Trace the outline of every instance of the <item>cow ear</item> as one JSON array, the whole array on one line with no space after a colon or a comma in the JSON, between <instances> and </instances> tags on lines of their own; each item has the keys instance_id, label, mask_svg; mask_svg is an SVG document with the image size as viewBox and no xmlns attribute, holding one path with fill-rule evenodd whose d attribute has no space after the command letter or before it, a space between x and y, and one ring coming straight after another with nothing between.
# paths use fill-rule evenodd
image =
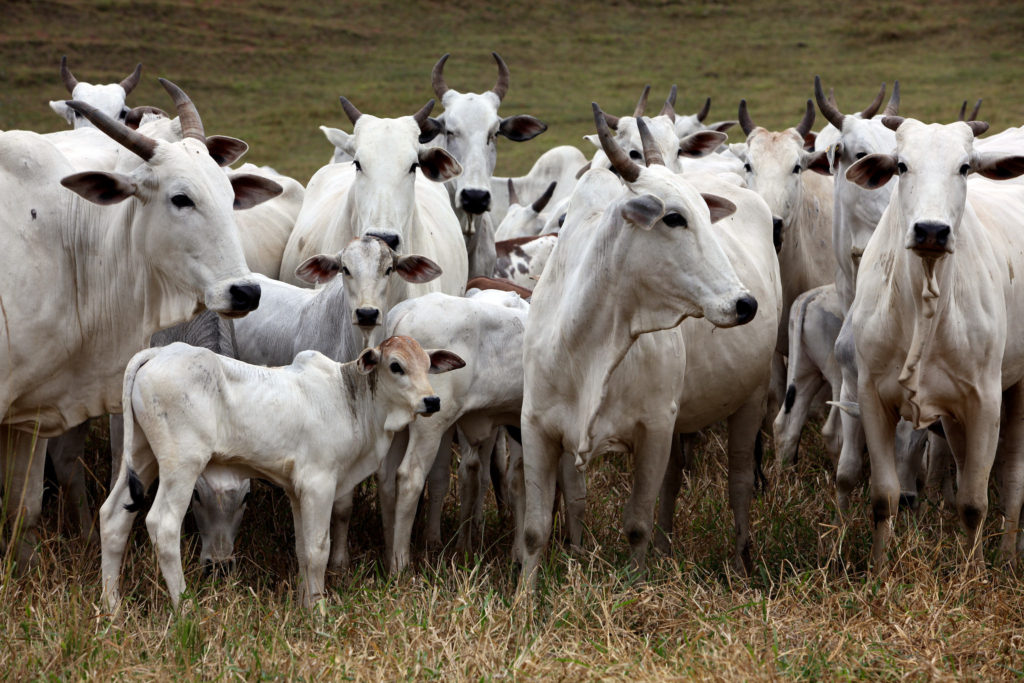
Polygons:
<instances>
[{"instance_id":1,"label":"cow ear","mask_svg":"<svg viewBox=\"0 0 1024 683\"><path fill-rule=\"evenodd\" d=\"M813 131L809 131L808 133L803 136L804 150L808 152L812 152L814 151L817 135L817 133Z\"/></svg>"},{"instance_id":2,"label":"cow ear","mask_svg":"<svg viewBox=\"0 0 1024 683\"><path fill-rule=\"evenodd\" d=\"M431 362L429 374L438 374L461 368L466 365L465 361L457 355L447 350L428 350L427 352Z\"/></svg>"},{"instance_id":3,"label":"cow ear","mask_svg":"<svg viewBox=\"0 0 1024 683\"><path fill-rule=\"evenodd\" d=\"M206 137L206 144L210 155L220 167L229 166L242 157L248 150L248 144L241 140L227 136L214 135Z\"/></svg>"},{"instance_id":4,"label":"cow ear","mask_svg":"<svg viewBox=\"0 0 1024 683\"><path fill-rule=\"evenodd\" d=\"M1024 156L1007 156L988 154L978 154L972 161L971 170L991 180L1002 180L1014 178L1024 174Z\"/></svg>"},{"instance_id":5,"label":"cow ear","mask_svg":"<svg viewBox=\"0 0 1024 683\"><path fill-rule=\"evenodd\" d=\"M622 207L621 214L624 219L636 227L649 231L665 213L665 206L661 199L653 195L645 194L628 200Z\"/></svg>"},{"instance_id":6,"label":"cow ear","mask_svg":"<svg viewBox=\"0 0 1024 683\"><path fill-rule=\"evenodd\" d=\"M713 152L722 144L726 141L728 136L724 133L715 131L706 130L697 132L687 136L680 141L679 146L679 155L693 158L701 158Z\"/></svg>"},{"instance_id":7,"label":"cow ear","mask_svg":"<svg viewBox=\"0 0 1024 683\"><path fill-rule=\"evenodd\" d=\"M426 144L435 139L444 129L443 123L439 119L428 117L420 127L420 133L418 139L419 143Z\"/></svg>"},{"instance_id":8,"label":"cow ear","mask_svg":"<svg viewBox=\"0 0 1024 683\"><path fill-rule=\"evenodd\" d=\"M350 156L352 156L351 136L347 133L339 129L320 125L319 128L324 134L328 141L335 147L341 150Z\"/></svg>"},{"instance_id":9,"label":"cow ear","mask_svg":"<svg viewBox=\"0 0 1024 683\"><path fill-rule=\"evenodd\" d=\"M600 149L601 147L600 141L598 135L593 134L583 136L583 139L591 143L596 147Z\"/></svg>"},{"instance_id":10,"label":"cow ear","mask_svg":"<svg viewBox=\"0 0 1024 683\"><path fill-rule=\"evenodd\" d=\"M837 142L827 148L826 152L830 168L834 171L838 169L838 165L843 153L843 146L842 142Z\"/></svg>"},{"instance_id":11,"label":"cow ear","mask_svg":"<svg viewBox=\"0 0 1024 683\"><path fill-rule=\"evenodd\" d=\"M400 277L411 283L424 283L432 281L441 275L442 271L439 265L430 259L426 257L418 255L401 256L396 259L396 270Z\"/></svg>"},{"instance_id":12,"label":"cow ear","mask_svg":"<svg viewBox=\"0 0 1024 683\"><path fill-rule=\"evenodd\" d=\"M356 361L358 370L363 374L368 374L374 370L378 365L380 361L380 353L377 347L365 349L359 356Z\"/></svg>"},{"instance_id":13,"label":"cow ear","mask_svg":"<svg viewBox=\"0 0 1024 683\"><path fill-rule=\"evenodd\" d=\"M280 195L283 191L283 187L275 181L258 175L241 173L230 176L230 181L235 193L233 208L237 210L247 209Z\"/></svg>"},{"instance_id":14,"label":"cow ear","mask_svg":"<svg viewBox=\"0 0 1024 683\"><path fill-rule=\"evenodd\" d=\"M138 193L138 186L132 179L123 174L102 172L84 172L67 176L60 181L63 186L73 191L91 202L102 205L109 205L116 204Z\"/></svg>"},{"instance_id":15,"label":"cow ear","mask_svg":"<svg viewBox=\"0 0 1024 683\"><path fill-rule=\"evenodd\" d=\"M801 165L805 170L809 170L826 176L831 175L831 169L826 151L823 150L809 153L805 152L801 157Z\"/></svg>"},{"instance_id":16,"label":"cow ear","mask_svg":"<svg viewBox=\"0 0 1024 683\"><path fill-rule=\"evenodd\" d=\"M460 175L462 171L462 167L456 159L446 151L438 147L434 147L429 149L420 151L419 156L420 167L426 177L435 182L444 182Z\"/></svg>"},{"instance_id":17,"label":"cow ear","mask_svg":"<svg viewBox=\"0 0 1024 683\"><path fill-rule=\"evenodd\" d=\"M876 189L887 184L897 170L897 161L894 155L876 153L865 156L850 166L846 173L847 180L855 183L866 189ZM896 117L885 117L887 119Z\"/></svg>"},{"instance_id":18,"label":"cow ear","mask_svg":"<svg viewBox=\"0 0 1024 683\"><path fill-rule=\"evenodd\" d=\"M713 123L706 127L710 130L720 132L724 132L733 126L738 125L738 121L734 120L726 120Z\"/></svg>"},{"instance_id":19,"label":"cow ear","mask_svg":"<svg viewBox=\"0 0 1024 683\"><path fill-rule=\"evenodd\" d=\"M326 282L334 278L341 268L341 264L336 257L326 254L320 254L311 257L302 262L295 270L295 276L304 282L315 285Z\"/></svg>"},{"instance_id":20,"label":"cow ear","mask_svg":"<svg viewBox=\"0 0 1024 683\"><path fill-rule=\"evenodd\" d=\"M527 115L519 115L505 118L499 124L498 134L516 142L523 142L534 138L547 130L547 125L535 117Z\"/></svg>"},{"instance_id":21,"label":"cow ear","mask_svg":"<svg viewBox=\"0 0 1024 683\"><path fill-rule=\"evenodd\" d=\"M702 193L702 197L709 207L712 225L717 222L732 215L736 212L737 208L735 204L729 200L720 196L707 193Z\"/></svg>"},{"instance_id":22,"label":"cow ear","mask_svg":"<svg viewBox=\"0 0 1024 683\"><path fill-rule=\"evenodd\" d=\"M65 105L65 100L59 100L57 101L49 101L50 108L58 115L67 120L69 124L74 125L75 112Z\"/></svg>"}]
</instances>

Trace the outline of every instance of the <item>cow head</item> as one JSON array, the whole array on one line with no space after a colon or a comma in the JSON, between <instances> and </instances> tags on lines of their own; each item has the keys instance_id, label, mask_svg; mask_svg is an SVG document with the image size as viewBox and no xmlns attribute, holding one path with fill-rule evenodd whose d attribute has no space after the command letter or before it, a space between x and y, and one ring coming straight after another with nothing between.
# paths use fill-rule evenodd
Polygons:
<instances>
[{"instance_id":1,"label":"cow head","mask_svg":"<svg viewBox=\"0 0 1024 683\"><path fill-rule=\"evenodd\" d=\"M388 431L397 431L403 429L418 415L430 415L441 410L441 400L432 389L427 375L443 373L463 367L465 363L458 355L446 350L425 351L413 338L401 336L394 336L386 339L377 347L365 349L354 362L358 370L364 374L376 373L376 401L380 402L380 408L387 411L384 428Z\"/></svg>"},{"instance_id":2,"label":"cow head","mask_svg":"<svg viewBox=\"0 0 1024 683\"><path fill-rule=\"evenodd\" d=\"M1024 174L1024 156L983 154L974 150L974 138L988 129L988 123L976 121L947 124L924 124L916 120L890 116L882 122L896 132L896 154L872 154L853 164L847 172L847 179L870 191L883 186L897 174L900 179L897 204L888 210L898 212L898 224L904 229L904 246L927 261L935 261L955 251L960 225L967 201L967 177L974 172L993 180L1011 179Z\"/></svg>"},{"instance_id":3,"label":"cow head","mask_svg":"<svg viewBox=\"0 0 1024 683\"><path fill-rule=\"evenodd\" d=\"M644 265L634 273L637 299L643 305L653 301L669 308L669 317L678 321L687 316L704 317L717 326L728 327L750 322L756 313L757 302L742 285L716 237L712 224L733 214L737 206L723 197L699 193L679 175L665 167L655 148L642 118L637 121L643 143L646 166L637 163L615 142L599 106L594 102L593 108L598 134L604 151L626 186L623 195L611 203L604 215L604 220L617 222L628 232L623 235L621 248L629 250L630 259L639 259Z\"/></svg>"},{"instance_id":4,"label":"cow head","mask_svg":"<svg viewBox=\"0 0 1024 683\"><path fill-rule=\"evenodd\" d=\"M498 53L492 53L498 68L498 79L493 89L484 93L462 93L448 87L444 79L443 70L449 54L443 55L435 65L432 74L432 82L435 93L445 110L435 121L440 126L442 144L462 165L464 172L449 185L455 208L469 214L481 214L491 209L490 180L496 165L497 137L502 136L515 142L528 141L547 130L547 125L532 116L520 115L502 118L498 113L501 102L507 92L509 83L509 70Z\"/></svg>"},{"instance_id":5,"label":"cow head","mask_svg":"<svg viewBox=\"0 0 1024 683\"><path fill-rule=\"evenodd\" d=\"M368 345L373 332L383 324L391 284L397 277L411 283L426 283L442 275L441 268L433 261L423 256L416 255L400 256L381 239L369 235L354 240L336 255L321 254L309 258L296 269L296 277L311 284L330 282L329 287L344 287L348 309L346 315L362 334L364 347ZM341 278L335 278L340 272Z\"/></svg>"},{"instance_id":6,"label":"cow head","mask_svg":"<svg viewBox=\"0 0 1024 683\"><path fill-rule=\"evenodd\" d=\"M694 114L686 115L677 114L674 109L676 102L677 86L673 85L661 113L669 116L673 121L676 134L681 141L695 133L703 131L725 132L738 123L734 120L726 120L714 122L705 122L709 113L712 99L708 97L700 110Z\"/></svg>"},{"instance_id":7,"label":"cow head","mask_svg":"<svg viewBox=\"0 0 1024 683\"><path fill-rule=\"evenodd\" d=\"M250 480L237 474L229 468L214 466L206 469L196 481L192 497L191 508L201 539L200 561L204 573L229 572L234 569L235 561L233 554L234 542L250 496Z\"/></svg>"},{"instance_id":8,"label":"cow head","mask_svg":"<svg viewBox=\"0 0 1024 683\"><path fill-rule=\"evenodd\" d=\"M531 204L521 205L511 177L507 180L509 193L509 205L505 216L495 232L495 240L501 240L540 234L545 222L539 216L546 208L557 186L557 182L553 181L549 184L544 193Z\"/></svg>"},{"instance_id":9,"label":"cow head","mask_svg":"<svg viewBox=\"0 0 1024 683\"><path fill-rule=\"evenodd\" d=\"M117 84L95 85L77 80L67 67L67 57L63 56L61 62L61 78L73 100L87 103L110 118L123 121L130 110L125 104L127 95L137 86L141 76L141 63L137 65L133 73ZM73 128L93 127L93 125L88 118L68 106L64 100L49 101L50 108L60 116L66 119Z\"/></svg>"},{"instance_id":10,"label":"cow head","mask_svg":"<svg viewBox=\"0 0 1024 683\"><path fill-rule=\"evenodd\" d=\"M261 290L245 264L232 210L248 208L277 195L283 190L279 184L259 176L244 174L227 175L219 168L236 160L247 148L243 141L219 136L206 137L197 111L188 96L173 84L160 79L175 100L185 137L175 144L149 138L104 115L87 104L71 101L68 106L86 116L93 124L144 161L130 173L86 172L64 177L60 183L90 201L103 205L115 204L134 197L138 204L130 216L130 242L151 268L155 291L174 290L194 296L199 308L205 307L226 316L238 317L256 308Z\"/></svg>"}]
</instances>

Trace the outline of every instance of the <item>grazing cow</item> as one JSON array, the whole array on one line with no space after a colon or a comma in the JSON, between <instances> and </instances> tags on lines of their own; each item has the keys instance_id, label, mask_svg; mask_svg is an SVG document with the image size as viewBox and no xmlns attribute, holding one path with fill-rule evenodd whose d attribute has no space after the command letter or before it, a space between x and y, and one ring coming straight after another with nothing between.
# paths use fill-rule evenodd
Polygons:
<instances>
[{"instance_id":1,"label":"grazing cow","mask_svg":"<svg viewBox=\"0 0 1024 683\"><path fill-rule=\"evenodd\" d=\"M556 249L534 293L524 343L524 399L522 417L525 519L521 536L524 586L531 584L550 533L557 471L562 454L569 453L579 469L598 455L616 452L634 453L634 489L625 509L625 528L635 565L643 566L652 527L653 510L677 423L688 347L680 323L690 316L705 316L712 325L726 328L752 321L759 302L739 280L728 256L739 256L761 239L766 247L770 217L763 201L749 191L742 200L736 188L710 177L710 181L752 206L763 222L739 223L731 217L738 205L717 194L699 192L689 181L665 168L656 149L645 141L647 168L634 162L615 142L601 110L592 105L601 145L619 176L597 167L584 175L576 187ZM777 265L769 247L766 255L751 254L747 280L769 297L763 331L766 353L758 381L762 394L745 404L753 413L742 448L738 440L730 446L730 497L737 524L737 562L749 554L748 510L753 481L753 443L763 412L763 391L767 385L768 363L778 323L776 302L771 295L778 287ZM759 334L739 335L734 343L757 347ZM646 139L646 124L641 119L637 125Z\"/></svg>"},{"instance_id":2,"label":"grazing cow","mask_svg":"<svg viewBox=\"0 0 1024 683\"><path fill-rule=\"evenodd\" d=\"M177 609L185 587L180 558L180 526L200 473L211 463L250 476L264 477L284 489L292 505L300 573L300 598L307 607L322 597L329 546L330 511L337 490L349 490L380 467L394 433L412 422L418 414L432 415L442 407L426 376L462 367L463 361L448 351L425 352L414 339L393 337L362 353L357 360L342 365L313 350L298 354L291 365L278 368L257 367L184 344L146 350L133 357L124 377L125 453L119 478L101 510L103 604L115 612L119 602L119 577L127 536L136 513L143 503L143 492L159 477L159 484L146 522L173 605Z\"/></svg>"},{"instance_id":3,"label":"grazing cow","mask_svg":"<svg viewBox=\"0 0 1024 683\"><path fill-rule=\"evenodd\" d=\"M140 82L142 65L140 62L131 74L117 84L98 85L78 81L67 66L67 56L62 56L60 70L61 78L72 99L81 102L86 102L111 119L123 121L130 110L125 103L127 97ZM96 127L88 118L68 105L65 100L49 101L50 108L59 116L65 119L75 129Z\"/></svg>"},{"instance_id":4,"label":"grazing cow","mask_svg":"<svg viewBox=\"0 0 1024 683\"><path fill-rule=\"evenodd\" d=\"M229 163L247 148L240 140L204 134L199 116L188 97L170 82L162 81L174 98L187 132L185 140L171 144L149 138L81 103L68 104L145 161L133 173L75 172L54 147L38 134L15 130L0 134L0 196L0 297L4 323L0 337L0 366L12 369L0 378L0 408L6 433L0 436L8 501L24 498L24 507L8 506L9 518L23 517L27 530L18 555L28 561L41 503L44 438L61 434L91 416L120 411L120 381L130 356L147 345L153 332L191 318L204 307L227 316L241 316L259 305L259 288L244 263L232 212L274 196L282 190L275 182L245 174L225 176L214 159ZM49 274L43 284L38 273Z\"/></svg>"},{"instance_id":5,"label":"grazing cow","mask_svg":"<svg viewBox=\"0 0 1024 683\"><path fill-rule=\"evenodd\" d=\"M522 237L540 235L549 218L542 214L549 203L557 186L557 182L550 183L544 193L529 205L521 205L513 184L513 179L508 179L508 189L510 201L508 212L495 232L495 241L502 241Z\"/></svg>"},{"instance_id":6,"label":"grazing cow","mask_svg":"<svg viewBox=\"0 0 1024 683\"><path fill-rule=\"evenodd\" d=\"M503 241L496 244L496 250L498 257L495 273L495 277L507 279L520 286L530 290L534 289L545 268L557 241L557 235L548 234L534 237L526 237Z\"/></svg>"},{"instance_id":7,"label":"grazing cow","mask_svg":"<svg viewBox=\"0 0 1024 683\"><path fill-rule=\"evenodd\" d=\"M463 172L446 183L463 232L469 257L469 276L492 276L494 268L494 247L496 222L490 213L491 203L490 183L496 164L497 147L496 140L499 135L515 142L528 141L545 131L548 126L534 117L526 115L502 117L497 112L508 91L510 79L509 69L497 52L491 52L499 71L494 89L484 93L461 93L447 86L443 72L449 54L443 55L433 67L432 84L435 94L445 111L434 120L441 128L443 146L462 166Z\"/></svg>"},{"instance_id":8,"label":"grazing cow","mask_svg":"<svg viewBox=\"0 0 1024 683\"><path fill-rule=\"evenodd\" d=\"M414 115L395 119L381 119L371 115L364 115L345 98L341 98L342 105L355 128L351 135L340 132L335 142L353 155L352 163L330 164L320 169L309 182L303 204L282 259L281 276L284 281L300 286L305 284L295 274L296 268L307 259L319 253L335 253L354 239L366 235L381 236L396 252L421 254L437 263L443 270L442 276L433 283L392 287L387 308L406 298L433 291L442 291L455 295L462 294L467 278L467 259L464 241L446 191L439 184L461 173L460 164L444 149L426 146L441 129L428 118L433 100Z\"/></svg>"},{"instance_id":9,"label":"grazing cow","mask_svg":"<svg viewBox=\"0 0 1024 683\"><path fill-rule=\"evenodd\" d=\"M1024 433L1024 321L1016 313L1023 304L1013 276L1024 267L1024 238L1018 230L1024 206L1024 190L1017 184L967 178L973 172L995 181L1024 175L1024 157L978 153L974 148L974 137L988 129L985 122L933 124L892 116L882 122L896 133L895 154L871 154L851 166L846 177L867 190L883 186L897 174L901 180L863 256L854 301L850 314L858 371L858 400L871 463L871 494L874 522L872 558L876 568L883 569L900 491L892 443L899 416L921 429L941 419L960 472L957 507L966 534L969 557L980 561L980 534L988 506L987 487L1000 436L1003 440L1005 532L1000 543L1000 561L1013 560L1024 488Z\"/></svg>"}]
</instances>

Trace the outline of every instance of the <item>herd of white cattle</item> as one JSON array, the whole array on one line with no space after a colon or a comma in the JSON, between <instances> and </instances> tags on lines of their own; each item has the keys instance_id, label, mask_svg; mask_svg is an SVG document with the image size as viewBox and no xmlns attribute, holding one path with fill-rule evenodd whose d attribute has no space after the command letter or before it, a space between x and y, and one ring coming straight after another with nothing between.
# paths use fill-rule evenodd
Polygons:
<instances>
[{"instance_id":1,"label":"herd of white cattle","mask_svg":"<svg viewBox=\"0 0 1024 683\"><path fill-rule=\"evenodd\" d=\"M736 121L708 122L710 100L694 116L675 113L675 85L656 116L647 113L648 86L631 115L614 117L593 104L593 158L568 145L543 153L525 177L495 177L496 137L528 142L548 127L530 115L500 116L510 70L495 52L498 76L492 91L464 94L445 83L446 54L434 66L430 81L444 112L433 117L434 99L410 117L379 118L340 98L353 132L324 127L332 159L305 184L251 163L232 168L248 147L235 138L206 134L196 107L179 87L161 78L178 114L125 103L141 76L141 65L119 85L79 83L62 59L60 72L71 99L50 104L74 129L55 133L0 131L0 409L6 543L22 566L33 562L47 453L85 537L94 528L81 463L87 419L112 414L112 489L99 514L104 605L117 610L121 567L132 520L142 510L174 606L185 589L180 553L182 520L190 503L202 533L201 562L210 569L229 562L253 476L283 488L293 508L301 601L309 605L324 597L326 568L348 566L347 530L356 486L376 474L390 572L408 568L412 525L425 487L426 542L438 543L454 438L460 452L458 549L469 552L481 544L483 497L493 478L498 502L514 510L514 557L529 588L549 540L560 491L570 543L581 543L588 464L605 453L631 453L635 477L622 522L636 568L642 568L650 541L669 552L674 505L693 434L724 419L728 427L728 491L735 524L734 569L745 574L751 567L750 502L760 468L761 430L773 420L777 472L794 460L808 415L828 412L823 432L835 467L840 524L848 523L851 490L861 482L865 449L869 457L874 567L884 570L893 517L928 478L942 482L966 533L967 562L978 563L992 470L1006 521L998 560L1014 561L1024 489L1024 283L1024 133L1017 127L987 138L976 111L946 125L901 118L898 82L880 115L885 89L862 111L845 115L815 77L814 98L828 125L815 134L812 99L796 127L774 132L757 125L743 100ZM728 144L726 131L739 123L744 142Z\"/></svg>"}]
</instances>

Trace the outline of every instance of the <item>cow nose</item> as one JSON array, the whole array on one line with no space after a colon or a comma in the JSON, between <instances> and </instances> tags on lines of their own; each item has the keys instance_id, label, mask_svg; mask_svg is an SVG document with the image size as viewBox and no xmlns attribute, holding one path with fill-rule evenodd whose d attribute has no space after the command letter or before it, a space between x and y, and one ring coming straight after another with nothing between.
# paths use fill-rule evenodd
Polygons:
<instances>
[{"instance_id":1,"label":"cow nose","mask_svg":"<svg viewBox=\"0 0 1024 683\"><path fill-rule=\"evenodd\" d=\"M756 315L758 305L756 299L752 296L746 295L737 300L736 304L737 320L737 325L742 325L751 321Z\"/></svg>"},{"instance_id":2,"label":"cow nose","mask_svg":"<svg viewBox=\"0 0 1024 683\"><path fill-rule=\"evenodd\" d=\"M491 199L490 192L486 190L472 189L464 189L461 194L461 206L467 213L474 214L482 214L490 209Z\"/></svg>"},{"instance_id":3,"label":"cow nose","mask_svg":"<svg viewBox=\"0 0 1024 683\"><path fill-rule=\"evenodd\" d=\"M246 285L232 285L229 289L229 293L231 301L231 309L235 312L249 312L256 309L259 305L261 294L261 289L259 284L248 284Z\"/></svg>"},{"instance_id":4,"label":"cow nose","mask_svg":"<svg viewBox=\"0 0 1024 683\"><path fill-rule=\"evenodd\" d=\"M423 399L426 414L430 414L438 412L440 409L440 397L436 396L430 396Z\"/></svg>"},{"instance_id":5,"label":"cow nose","mask_svg":"<svg viewBox=\"0 0 1024 683\"><path fill-rule=\"evenodd\" d=\"M783 222L781 218L773 217L773 241L776 252L780 252L782 245L782 234Z\"/></svg>"},{"instance_id":6,"label":"cow nose","mask_svg":"<svg viewBox=\"0 0 1024 683\"><path fill-rule=\"evenodd\" d=\"M928 252L945 252L951 229L948 224L930 221L922 221L914 224L914 250Z\"/></svg>"},{"instance_id":7,"label":"cow nose","mask_svg":"<svg viewBox=\"0 0 1024 683\"><path fill-rule=\"evenodd\" d=\"M226 560L220 560L216 561L209 559L202 560L202 574L203 578L223 576L227 576L234 572L235 564L234 557Z\"/></svg>"},{"instance_id":8,"label":"cow nose","mask_svg":"<svg viewBox=\"0 0 1024 683\"><path fill-rule=\"evenodd\" d=\"M376 308L370 308L358 308L355 312L357 320L357 324L360 326L374 326L378 324L380 311Z\"/></svg>"}]
</instances>

